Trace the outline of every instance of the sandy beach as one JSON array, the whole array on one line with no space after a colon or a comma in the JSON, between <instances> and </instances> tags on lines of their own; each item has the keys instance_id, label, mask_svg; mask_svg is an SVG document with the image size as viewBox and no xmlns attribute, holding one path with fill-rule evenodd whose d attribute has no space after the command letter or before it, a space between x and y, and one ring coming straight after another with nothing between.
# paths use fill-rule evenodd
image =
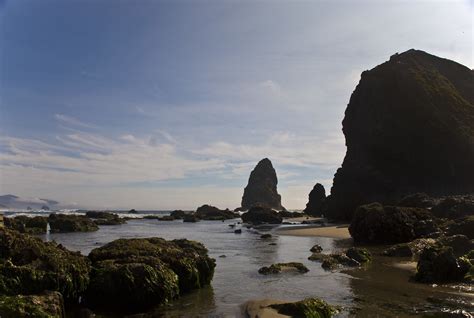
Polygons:
<instances>
[{"instance_id":1,"label":"sandy beach","mask_svg":"<svg viewBox=\"0 0 474 318\"><path fill-rule=\"evenodd\" d=\"M279 229L277 231L279 235L304 236L328 237L332 238L343 239L351 238L350 234L348 230L348 224L341 224L338 225L322 227L318 225L311 225L294 227L290 227Z\"/></svg>"}]
</instances>

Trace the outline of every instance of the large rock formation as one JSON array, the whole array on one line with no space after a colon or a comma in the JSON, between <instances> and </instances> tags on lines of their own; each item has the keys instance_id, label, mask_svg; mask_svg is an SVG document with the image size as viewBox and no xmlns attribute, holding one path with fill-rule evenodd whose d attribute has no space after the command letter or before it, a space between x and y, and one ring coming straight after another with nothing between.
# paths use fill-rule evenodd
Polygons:
<instances>
[{"instance_id":1,"label":"large rock formation","mask_svg":"<svg viewBox=\"0 0 474 318\"><path fill-rule=\"evenodd\" d=\"M272 165L271 161L267 158L260 161L251 173L249 179L248 184L244 190L244 192L241 205L243 210L247 210L255 206L263 206L279 210L284 210L281 204L281 197L277 191L277 184L278 182L276 172Z\"/></svg>"},{"instance_id":2,"label":"large rock formation","mask_svg":"<svg viewBox=\"0 0 474 318\"><path fill-rule=\"evenodd\" d=\"M313 188L309 195L309 199L305 209L304 212L307 214L314 216L321 216L323 213L323 209L326 199L326 194L324 186L319 183L317 183Z\"/></svg>"},{"instance_id":3,"label":"large rock formation","mask_svg":"<svg viewBox=\"0 0 474 318\"><path fill-rule=\"evenodd\" d=\"M327 211L328 216L341 219L350 219L356 207L362 204L376 201L388 204L393 204L407 194L423 192L433 196L474 192L474 71L455 62L437 57L421 51L411 50L403 53L394 55L386 62L369 71L363 72L359 83L352 95L343 120L343 131L346 138L347 151L342 167L336 172Z\"/></svg>"}]
</instances>

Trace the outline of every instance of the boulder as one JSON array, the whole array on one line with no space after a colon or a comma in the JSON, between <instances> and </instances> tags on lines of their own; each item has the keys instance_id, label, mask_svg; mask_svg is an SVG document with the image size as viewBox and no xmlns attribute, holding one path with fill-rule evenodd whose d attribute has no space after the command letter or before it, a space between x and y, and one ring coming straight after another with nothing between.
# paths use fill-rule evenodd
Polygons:
<instances>
[{"instance_id":1,"label":"boulder","mask_svg":"<svg viewBox=\"0 0 474 318\"><path fill-rule=\"evenodd\" d=\"M328 318L332 317L337 314L340 310L338 306L333 306L320 299L316 298L308 298L301 301L279 304L273 304L269 307L276 309L278 313L283 315L292 317L311 318Z\"/></svg>"},{"instance_id":2,"label":"boulder","mask_svg":"<svg viewBox=\"0 0 474 318\"><path fill-rule=\"evenodd\" d=\"M440 201L439 204L435 205L432 209L433 214L438 217L453 219L469 216L474 216L474 194L469 196L454 196L448 197Z\"/></svg>"},{"instance_id":3,"label":"boulder","mask_svg":"<svg viewBox=\"0 0 474 318\"><path fill-rule=\"evenodd\" d=\"M87 258L78 253L66 250L62 245L58 245L54 242L44 242L38 238L7 229L0 229L0 294L5 295L34 294L39 294L46 290L57 291L61 293L67 300L77 300L87 288L89 281L90 264Z\"/></svg>"},{"instance_id":4,"label":"boulder","mask_svg":"<svg viewBox=\"0 0 474 318\"><path fill-rule=\"evenodd\" d=\"M362 265L371 261L371 256L369 252L365 249L357 248L349 248L345 253L341 254L323 254L319 252L314 252L308 259L312 261L316 261L321 262L322 267L327 270L332 270L336 269L341 266L357 267Z\"/></svg>"},{"instance_id":5,"label":"boulder","mask_svg":"<svg viewBox=\"0 0 474 318\"><path fill-rule=\"evenodd\" d=\"M39 295L24 295L8 296L4 295L0 296L0 317L19 317L42 318L62 318L66 317L63 298L61 294L57 292L46 292Z\"/></svg>"},{"instance_id":6,"label":"boulder","mask_svg":"<svg viewBox=\"0 0 474 318\"><path fill-rule=\"evenodd\" d=\"M89 258L92 263L91 281L85 297L86 304L93 308L100 308L116 312L137 312L144 311L156 305L167 303L181 294L204 286L210 283L214 274L215 260L209 257L206 248L200 243L183 239L170 241L159 238L147 238L143 239L119 239L91 251Z\"/></svg>"},{"instance_id":7,"label":"boulder","mask_svg":"<svg viewBox=\"0 0 474 318\"><path fill-rule=\"evenodd\" d=\"M416 208L402 207L384 206L379 203L374 203L366 205L360 206L355 213L354 217L349 227L349 231L355 242L376 243L386 243L391 244L395 243L408 242L420 237L426 236L440 231L434 222L432 216L428 210Z\"/></svg>"},{"instance_id":8,"label":"boulder","mask_svg":"<svg viewBox=\"0 0 474 318\"><path fill-rule=\"evenodd\" d=\"M170 215L172 217L175 219L183 219L186 214L184 211L180 210L175 210L171 212Z\"/></svg>"},{"instance_id":9,"label":"boulder","mask_svg":"<svg viewBox=\"0 0 474 318\"><path fill-rule=\"evenodd\" d=\"M309 250L313 253L321 253L323 249L320 245L317 244L315 245Z\"/></svg>"},{"instance_id":10,"label":"boulder","mask_svg":"<svg viewBox=\"0 0 474 318\"><path fill-rule=\"evenodd\" d=\"M272 264L272 265L268 267L264 267L260 268L258 272L261 274L265 275L274 274L278 274L284 271L296 271L300 273L305 273L309 271L309 270L306 266L301 263L295 262L290 262L288 263L282 263Z\"/></svg>"},{"instance_id":11,"label":"boulder","mask_svg":"<svg viewBox=\"0 0 474 318\"><path fill-rule=\"evenodd\" d=\"M362 248L358 248L352 247L347 250L345 254L348 257L362 264L370 262L372 258L371 255L367 249Z\"/></svg>"},{"instance_id":12,"label":"boulder","mask_svg":"<svg viewBox=\"0 0 474 318\"><path fill-rule=\"evenodd\" d=\"M46 233L47 226L48 220L47 222L47 217L40 216L30 217L21 215L14 217L4 218L4 226L11 229L18 231L22 233L35 234L42 234Z\"/></svg>"},{"instance_id":13,"label":"boulder","mask_svg":"<svg viewBox=\"0 0 474 318\"><path fill-rule=\"evenodd\" d=\"M244 193L242 198L241 207L243 210L247 210L255 206L259 206L271 208L278 210L285 210L281 204L281 197L277 191L277 184L278 182L276 172L272 165L271 161L267 158L260 161L251 173L249 179L248 183L244 190Z\"/></svg>"},{"instance_id":14,"label":"boulder","mask_svg":"<svg viewBox=\"0 0 474 318\"><path fill-rule=\"evenodd\" d=\"M203 220L223 220L232 219L237 217L236 214L228 209L224 210L221 210L216 207L212 206L206 204L200 207L196 210L195 216L200 219Z\"/></svg>"},{"instance_id":15,"label":"boulder","mask_svg":"<svg viewBox=\"0 0 474 318\"><path fill-rule=\"evenodd\" d=\"M309 194L308 203L307 202L306 207L304 210L305 213L312 216L321 216L324 212L323 210L326 199L326 194L325 189L323 185L319 183L317 183L313 188Z\"/></svg>"},{"instance_id":16,"label":"boulder","mask_svg":"<svg viewBox=\"0 0 474 318\"><path fill-rule=\"evenodd\" d=\"M455 282L464 280L465 275L470 271L472 265L468 259L464 257L457 258L454 254L452 248L447 246L441 247L431 247L427 248L421 253L420 258L417 264L417 271L415 276L415 280L425 283L434 283Z\"/></svg>"},{"instance_id":17,"label":"boulder","mask_svg":"<svg viewBox=\"0 0 474 318\"><path fill-rule=\"evenodd\" d=\"M183 216L183 222L189 222L194 223L199 221L199 219L193 214L188 214Z\"/></svg>"},{"instance_id":18,"label":"boulder","mask_svg":"<svg viewBox=\"0 0 474 318\"><path fill-rule=\"evenodd\" d=\"M55 214L51 214L48 218L48 222L52 233L78 232L89 232L98 230L97 224L85 215L77 215Z\"/></svg>"},{"instance_id":19,"label":"boulder","mask_svg":"<svg viewBox=\"0 0 474 318\"><path fill-rule=\"evenodd\" d=\"M283 220L279 213L269 208L263 207L252 207L249 211L245 213L241 216L244 223L259 224L266 223L273 224L281 224Z\"/></svg>"},{"instance_id":20,"label":"boulder","mask_svg":"<svg viewBox=\"0 0 474 318\"><path fill-rule=\"evenodd\" d=\"M116 225L125 224L126 220L122 218L120 218L117 214L108 212L96 211L89 211L85 214L87 218L93 219L94 224L101 225Z\"/></svg>"},{"instance_id":21,"label":"boulder","mask_svg":"<svg viewBox=\"0 0 474 318\"><path fill-rule=\"evenodd\" d=\"M421 252L426 248L435 246L438 244L436 240L429 238L420 238L408 243L401 243L390 247L383 252L383 256L398 257L414 257L412 256L418 257Z\"/></svg>"},{"instance_id":22,"label":"boulder","mask_svg":"<svg viewBox=\"0 0 474 318\"><path fill-rule=\"evenodd\" d=\"M333 219L350 220L358 206L372 202L380 202L386 205L393 205L406 195L421 192L433 196L474 193L474 71L455 62L434 56L422 51L410 50L403 53L393 55L390 60L370 70L362 73L360 81L350 99L343 122L343 130L346 140L347 151L342 166L335 175L325 216Z\"/></svg>"}]
</instances>

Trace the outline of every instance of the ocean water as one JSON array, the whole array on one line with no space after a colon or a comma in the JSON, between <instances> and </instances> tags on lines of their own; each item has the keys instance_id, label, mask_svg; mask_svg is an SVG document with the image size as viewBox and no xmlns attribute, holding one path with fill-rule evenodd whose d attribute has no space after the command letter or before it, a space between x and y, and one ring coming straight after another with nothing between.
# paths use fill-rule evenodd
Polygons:
<instances>
[{"instance_id":1,"label":"ocean water","mask_svg":"<svg viewBox=\"0 0 474 318\"><path fill-rule=\"evenodd\" d=\"M86 255L93 249L119 238L160 237L167 239L185 238L201 242L208 248L210 256L216 259L216 270L211 286L187 294L169 305L156 308L155 312L158 317L242 317L241 305L248 300L267 298L286 300L299 300L309 297L319 297L330 303L344 307L339 317L467 317L474 312L474 291L472 286L458 285L428 285L412 282L410 278L414 272L401 265L409 260L379 256L384 247L369 247L374 257L372 264L363 268L333 271L325 271L318 262L313 262L306 259L311 255L310 248L315 244L321 245L325 253L337 252L351 245L351 240L336 240L331 238L284 236L272 229L264 231L242 227L242 234L236 234L229 224L234 224L241 219L224 221L203 221L196 223L184 223L180 220L166 221L139 219L131 219L125 225L109 226L101 226L98 231L85 233L57 233L39 236L45 240L54 240L71 250L78 251ZM306 274L289 273L265 276L258 274L258 268L276 263L293 261L302 262L311 270ZM272 239L260 239L262 233L273 233ZM146 214L167 214L154 211Z\"/></svg>"}]
</instances>

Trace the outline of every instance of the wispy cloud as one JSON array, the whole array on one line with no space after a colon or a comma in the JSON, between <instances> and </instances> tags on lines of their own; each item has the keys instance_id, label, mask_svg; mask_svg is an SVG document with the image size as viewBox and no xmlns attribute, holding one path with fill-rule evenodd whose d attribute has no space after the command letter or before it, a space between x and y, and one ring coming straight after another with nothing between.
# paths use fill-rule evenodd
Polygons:
<instances>
[{"instance_id":1,"label":"wispy cloud","mask_svg":"<svg viewBox=\"0 0 474 318\"><path fill-rule=\"evenodd\" d=\"M54 116L55 120L62 124L75 126L78 127L85 128L89 128L94 129L98 127L91 124L85 123L73 117L67 115L61 114L55 114Z\"/></svg>"}]
</instances>

